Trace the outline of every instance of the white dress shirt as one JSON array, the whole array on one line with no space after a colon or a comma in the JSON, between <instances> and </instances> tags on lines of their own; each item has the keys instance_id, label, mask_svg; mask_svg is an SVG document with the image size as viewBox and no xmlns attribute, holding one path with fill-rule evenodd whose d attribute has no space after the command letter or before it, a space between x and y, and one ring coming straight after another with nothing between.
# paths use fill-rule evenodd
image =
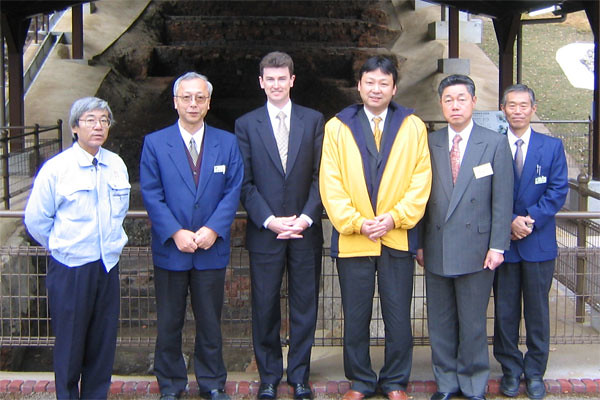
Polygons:
<instances>
[{"instance_id":1,"label":"white dress shirt","mask_svg":"<svg viewBox=\"0 0 600 400\"><path fill-rule=\"evenodd\" d=\"M457 133L463 139L458 143L460 154L460 165L462 162L470 136L473 126L473 120L471 119L466 127L461 131L457 132L448 124L448 136L449 144L448 151L450 152L452 148L454 138Z\"/></svg>"},{"instance_id":2,"label":"white dress shirt","mask_svg":"<svg viewBox=\"0 0 600 400\"><path fill-rule=\"evenodd\" d=\"M374 114L369 111L368 111L366 107L363 107L366 115L371 127L372 132L374 133L375 125L375 121L374 123L373 118L377 117L381 117L381 121L379 123L379 127L382 133L384 129L386 116L387 116L388 108L385 109L381 114L377 115Z\"/></svg>"},{"instance_id":3,"label":"white dress shirt","mask_svg":"<svg viewBox=\"0 0 600 400\"><path fill-rule=\"evenodd\" d=\"M286 116L284 122L287 128L288 132L291 132L290 126L292 103L289 99L282 109L278 107L269 102L268 101L266 105L273 132L277 130L279 126L279 120L277 117L279 112L283 111ZM305 214L301 214L299 217L303 219L307 222L309 227L312 225L313 221L309 216ZM266 229L268 229L268 225L275 217L273 214L264 221L263 226Z\"/></svg>"},{"instance_id":4,"label":"white dress shirt","mask_svg":"<svg viewBox=\"0 0 600 400\"><path fill-rule=\"evenodd\" d=\"M531 130L530 125L520 138L515 135L509 128L507 134L507 136L509 143L513 159L514 160L517 147L515 142L520 139L523 140L523 144L521 146L523 157L523 166L525 163L526 158L529 142L530 144Z\"/></svg>"},{"instance_id":5,"label":"white dress shirt","mask_svg":"<svg viewBox=\"0 0 600 400\"><path fill-rule=\"evenodd\" d=\"M180 121L178 121L178 124L181 136L184 141L186 147L189 151L190 143L193 136L195 144L197 154L200 154L200 150L203 138L204 132L204 122L201 128L194 132L193 133L189 132L182 126Z\"/></svg>"}]
</instances>

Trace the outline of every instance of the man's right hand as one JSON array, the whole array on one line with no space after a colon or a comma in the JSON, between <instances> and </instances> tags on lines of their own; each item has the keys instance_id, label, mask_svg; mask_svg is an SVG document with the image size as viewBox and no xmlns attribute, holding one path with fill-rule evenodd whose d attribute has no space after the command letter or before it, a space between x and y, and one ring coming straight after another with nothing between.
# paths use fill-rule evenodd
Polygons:
<instances>
[{"instance_id":1,"label":"man's right hand","mask_svg":"<svg viewBox=\"0 0 600 400\"><path fill-rule=\"evenodd\" d=\"M179 251L187 253L194 253L198 247L195 241L197 236L195 232L183 229L180 229L173 234L172 237Z\"/></svg>"}]
</instances>

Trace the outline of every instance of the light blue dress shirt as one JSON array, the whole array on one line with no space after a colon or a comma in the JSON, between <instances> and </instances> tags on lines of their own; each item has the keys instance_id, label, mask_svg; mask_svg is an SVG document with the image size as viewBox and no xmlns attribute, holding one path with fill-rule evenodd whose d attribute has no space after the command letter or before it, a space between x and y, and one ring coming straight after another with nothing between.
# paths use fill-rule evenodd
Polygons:
<instances>
[{"instance_id":1,"label":"light blue dress shirt","mask_svg":"<svg viewBox=\"0 0 600 400\"><path fill-rule=\"evenodd\" d=\"M130 187L126 165L118 155L101 147L95 157L98 161L96 168L92 162L94 157L82 149L78 144L74 143L71 147L50 159L41 168L35 180L25 211L25 224L31 236L47 249L56 260L69 267L76 267L101 259L108 273L117 264L120 254L128 239L122 225L129 206Z\"/></svg>"}]
</instances>

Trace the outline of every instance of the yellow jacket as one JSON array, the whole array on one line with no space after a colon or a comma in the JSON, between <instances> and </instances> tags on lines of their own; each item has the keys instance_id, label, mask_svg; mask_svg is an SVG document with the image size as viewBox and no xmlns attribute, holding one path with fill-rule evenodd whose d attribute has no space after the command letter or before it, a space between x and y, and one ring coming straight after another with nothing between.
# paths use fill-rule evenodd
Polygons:
<instances>
[{"instance_id":1,"label":"yellow jacket","mask_svg":"<svg viewBox=\"0 0 600 400\"><path fill-rule=\"evenodd\" d=\"M370 173L365 174L365 169L369 169L369 163L365 161L368 151L358 114L363 105L353 105L343 110L326 123L325 128L319 183L322 202L335 229L332 239L332 255L342 257L380 256L382 244L393 249L408 251L409 247L407 231L415 226L423 216L430 193L432 177L426 127L422 121L409 110L392 102L389 107L387 117L391 119L381 145L382 160L377 174L378 182L371 182ZM360 233L363 221L390 212L396 227L375 242ZM376 202L376 213L371 201Z\"/></svg>"}]
</instances>

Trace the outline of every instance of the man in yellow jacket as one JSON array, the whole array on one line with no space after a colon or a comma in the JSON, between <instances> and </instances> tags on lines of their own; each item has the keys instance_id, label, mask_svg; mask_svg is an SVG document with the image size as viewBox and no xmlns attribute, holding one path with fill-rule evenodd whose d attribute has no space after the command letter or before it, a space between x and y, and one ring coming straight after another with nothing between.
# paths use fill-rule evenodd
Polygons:
<instances>
[{"instance_id":1,"label":"man in yellow jacket","mask_svg":"<svg viewBox=\"0 0 600 400\"><path fill-rule=\"evenodd\" d=\"M376 56L367 60L360 70L358 88L363 103L345 108L326 124L320 173L320 191L323 204L334 227L332 238L331 251L337 262L344 314L344 365L346 377L352 381L352 387L344 396L344 400L358 400L373 395L379 387L390 400L407 399L406 390L412 363L412 335L410 321L414 264L410 249L409 231L422 218L430 192L432 177L426 127L410 110L391 101L396 92L397 70L392 60L382 56ZM371 366L369 350L371 313L376 273L386 334L385 363L378 376Z\"/></svg>"}]
</instances>

